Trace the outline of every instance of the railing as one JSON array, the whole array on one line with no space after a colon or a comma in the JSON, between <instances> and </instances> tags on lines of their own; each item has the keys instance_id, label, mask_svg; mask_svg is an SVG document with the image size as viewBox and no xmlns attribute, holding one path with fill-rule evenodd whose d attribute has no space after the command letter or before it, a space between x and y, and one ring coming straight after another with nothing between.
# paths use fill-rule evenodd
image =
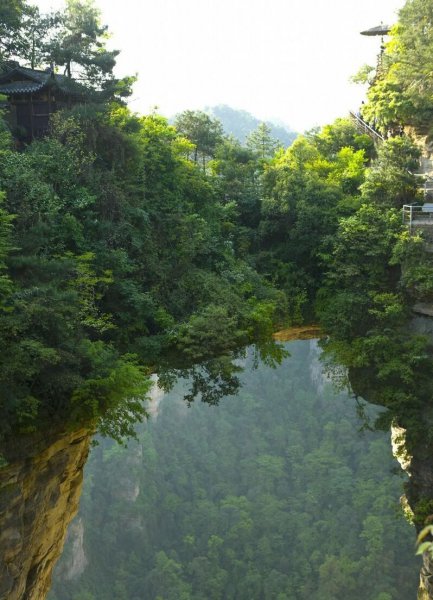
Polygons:
<instances>
[{"instance_id":1,"label":"railing","mask_svg":"<svg viewBox=\"0 0 433 600\"><path fill-rule=\"evenodd\" d=\"M433 225L433 204L426 204L422 205L404 205L402 211L402 217L404 225L408 225L410 230L411 230L413 226L422 225Z\"/></svg>"},{"instance_id":2,"label":"railing","mask_svg":"<svg viewBox=\"0 0 433 600\"><path fill-rule=\"evenodd\" d=\"M419 222L419 224L432 224L433 217L431 213L433 213L428 207L433 205L424 204L423 206L407 205L403 206L403 222L409 224L410 228L414 222ZM350 116L359 131L368 135L376 142L385 142L385 137L364 121L360 114L352 111L349 111ZM423 190L424 196L426 200L433 199L433 176L426 173L414 173L408 170L408 173L420 180L418 183L418 187ZM411 208L415 209L412 212Z\"/></svg>"},{"instance_id":3,"label":"railing","mask_svg":"<svg viewBox=\"0 0 433 600\"><path fill-rule=\"evenodd\" d=\"M433 177L425 173L414 173L410 171L407 172L417 178L419 178L422 180L418 183L418 187L423 190L424 196L429 197L433 195Z\"/></svg>"},{"instance_id":4,"label":"railing","mask_svg":"<svg viewBox=\"0 0 433 600\"><path fill-rule=\"evenodd\" d=\"M368 135L375 141L382 142L386 139L382 135L362 119L362 117L357 113L350 111L350 117L354 120L357 127L359 131Z\"/></svg>"}]
</instances>

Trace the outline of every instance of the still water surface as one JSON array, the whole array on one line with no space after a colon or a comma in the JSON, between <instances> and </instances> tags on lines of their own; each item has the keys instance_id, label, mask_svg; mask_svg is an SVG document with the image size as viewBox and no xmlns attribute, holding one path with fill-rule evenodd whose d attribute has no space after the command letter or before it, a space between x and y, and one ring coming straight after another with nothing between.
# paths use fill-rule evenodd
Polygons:
<instances>
[{"instance_id":1,"label":"still water surface","mask_svg":"<svg viewBox=\"0 0 433 600\"><path fill-rule=\"evenodd\" d=\"M218 407L195 401L190 406L183 400L192 383L186 379L179 380L168 394L156 393L150 421L138 430L138 441L123 449L109 440L101 440L88 459L80 513L72 526L64 554L56 569L50 600L205 600L209 599L342 600L406 600L416 597L419 564L414 555L414 531L400 513L399 498L403 492L404 478L391 454L389 433L361 430L366 422L359 417L359 403L346 392L336 391L324 374L315 340L285 343L290 355L274 368L254 359L253 351L235 363L243 369L239 394L221 398ZM377 408L366 406L364 411L374 419Z\"/></svg>"}]
</instances>

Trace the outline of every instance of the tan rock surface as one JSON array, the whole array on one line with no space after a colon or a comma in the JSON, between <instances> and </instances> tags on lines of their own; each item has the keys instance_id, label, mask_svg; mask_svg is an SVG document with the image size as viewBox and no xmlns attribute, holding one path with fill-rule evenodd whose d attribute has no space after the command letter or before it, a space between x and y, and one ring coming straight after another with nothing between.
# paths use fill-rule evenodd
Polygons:
<instances>
[{"instance_id":1,"label":"tan rock surface","mask_svg":"<svg viewBox=\"0 0 433 600\"><path fill-rule=\"evenodd\" d=\"M12 446L2 451L9 464L0 470L0 600L43 600L48 592L53 568L62 551L68 525L76 513L82 486L83 468L87 458L92 433L84 428L75 432L59 433L45 436L29 435L20 440L15 439Z\"/></svg>"}]
</instances>

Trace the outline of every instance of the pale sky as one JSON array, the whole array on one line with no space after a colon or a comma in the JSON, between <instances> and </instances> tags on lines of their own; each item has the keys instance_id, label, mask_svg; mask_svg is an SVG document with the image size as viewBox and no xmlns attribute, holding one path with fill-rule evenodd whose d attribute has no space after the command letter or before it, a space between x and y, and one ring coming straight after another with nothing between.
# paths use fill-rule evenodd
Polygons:
<instances>
[{"instance_id":1,"label":"pale sky","mask_svg":"<svg viewBox=\"0 0 433 600\"><path fill-rule=\"evenodd\" d=\"M201 109L218 104L225 104L248 111L261 119L279 119L298 131L328 123L358 107L365 93L361 86L352 83L348 80L364 63L375 64L381 38L360 36L360 31L385 23L392 24L405 0L103 0L96 1L112 34L112 46L121 50L116 72L118 76L137 73L139 78L130 102L131 109L144 115L157 105L160 113L169 116L186 109ZM62 0L33 0L43 10L64 5Z\"/></svg>"}]
</instances>

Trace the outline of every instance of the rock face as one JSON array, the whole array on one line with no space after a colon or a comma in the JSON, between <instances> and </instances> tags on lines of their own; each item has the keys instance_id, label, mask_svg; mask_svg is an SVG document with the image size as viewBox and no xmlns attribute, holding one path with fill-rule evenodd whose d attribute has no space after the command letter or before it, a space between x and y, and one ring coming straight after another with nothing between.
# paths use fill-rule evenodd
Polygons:
<instances>
[{"instance_id":1,"label":"rock face","mask_svg":"<svg viewBox=\"0 0 433 600\"><path fill-rule=\"evenodd\" d=\"M70 555L67 560L64 561L61 567L57 573L60 580L69 581L79 576L83 573L88 563L88 561L84 549L84 525L82 517L78 517L70 524L66 539L66 546L70 544ZM63 554L62 558L64 559L65 555Z\"/></svg>"},{"instance_id":2,"label":"rock face","mask_svg":"<svg viewBox=\"0 0 433 600\"><path fill-rule=\"evenodd\" d=\"M90 430L83 429L73 432L64 432L48 435L30 435L15 439L0 449L8 464L0 470L0 600L43 600L48 592L53 568L62 550L68 525L77 512L82 483L83 468L87 458L91 436Z\"/></svg>"},{"instance_id":3,"label":"rock face","mask_svg":"<svg viewBox=\"0 0 433 600\"><path fill-rule=\"evenodd\" d=\"M407 430L395 421L392 427L391 438L393 454L409 477L408 481L405 485L405 496L401 499L404 512L413 519L418 533L427 524L433 524L433 441L431 433L433 429L433 402L421 404L415 418L416 424L418 431L410 446L407 441L410 437ZM370 379L365 373L358 374L352 371L349 375L353 390L360 396L375 404L381 405L381 399L375 388L375 381ZM433 560L429 554L423 553L423 562L420 572L420 584L418 592L418 600L433 600ZM413 316L409 325L409 333L426 336L433 341L433 318L420 314Z\"/></svg>"},{"instance_id":4,"label":"rock face","mask_svg":"<svg viewBox=\"0 0 433 600\"><path fill-rule=\"evenodd\" d=\"M414 448L411 455L407 452L405 444L405 430L400 427L392 426L392 438L393 452L402 467L410 477L406 487L406 495L402 499L406 509L415 517L415 525L418 533L427 522L431 523L433 516L433 502L433 467L432 454L433 450L430 443L420 444ZM418 592L418 600L433 600L433 559L428 553L424 553L422 566L420 572L420 584ZM420 508L424 503L425 507L422 511L422 522L416 520Z\"/></svg>"}]
</instances>

